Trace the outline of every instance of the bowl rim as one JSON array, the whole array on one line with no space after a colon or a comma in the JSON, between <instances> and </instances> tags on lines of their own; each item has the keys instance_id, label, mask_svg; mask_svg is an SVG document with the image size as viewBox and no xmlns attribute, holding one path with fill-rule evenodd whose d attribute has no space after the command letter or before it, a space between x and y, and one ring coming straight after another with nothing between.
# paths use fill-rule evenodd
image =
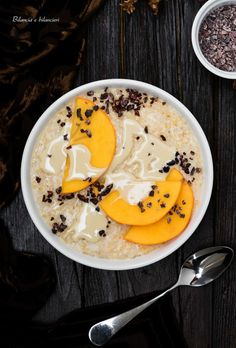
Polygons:
<instances>
[{"instance_id":1,"label":"bowl rim","mask_svg":"<svg viewBox=\"0 0 236 348\"><path fill-rule=\"evenodd\" d=\"M207 70L220 77L228 79L236 79L236 71L234 72L230 72L222 70L218 68L211 64L203 54L199 43L199 30L202 23L206 16L216 8L229 4L235 4L236 6L236 0L209 0L200 8L195 17L192 25L191 36L192 46L195 53L198 59L201 63Z\"/></svg>"},{"instance_id":2,"label":"bowl rim","mask_svg":"<svg viewBox=\"0 0 236 348\"><path fill-rule=\"evenodd\" d=\"M23 196L26 207L31 218L36 227L44 238L57 250L72 260L84 265L105 270L128 270L143 267L157 262L173 253L175 251L187 241L197 228L206 212L211 196L213 184L213 166L212 157L209 145L203 130L194 116L180 101L170 94L162 89L147 83L135 80L125 79L106 79L88 83L75 88L63 95L47 108L38 120L31 131L24 148L21 165L21 183ZM136 257L132 259L124 260L100 258L88 255L75 249L51 232L49 228L40 216L36 203L34 199L30 181L30 169L31 157L34 146L38 136L51 116L76 95L92 90L105 87L132 88L157 96L166 101L181 113L184 118L189 124L198 140L202 153L205 157L204 169L205 175L205 183L203 199L201 206L197 210L196 217L188 225L184 232L164 245L162 243L162 249L158 248L144 255Z\"/></svg>"}]
</instances>

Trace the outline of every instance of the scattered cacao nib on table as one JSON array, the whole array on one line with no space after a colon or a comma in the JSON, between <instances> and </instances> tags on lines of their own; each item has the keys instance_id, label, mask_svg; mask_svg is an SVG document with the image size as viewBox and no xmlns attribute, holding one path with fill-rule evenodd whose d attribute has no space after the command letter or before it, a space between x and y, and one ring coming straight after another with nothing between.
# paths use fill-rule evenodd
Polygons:
<instances>
[{"instance_id":1,"label":"scattered cacao nib on table","mask_svg":"<svg viewBox=\"0 0 236 348\"><path fill-rule=\"evenodd\" d=\"M226 5L217 8L210 13L205 19L201 25L199 32L199 41L202 52L206 59L215 67L225 71L232 72L236 72L236 5Z\"/></svg>"}]
</instances>

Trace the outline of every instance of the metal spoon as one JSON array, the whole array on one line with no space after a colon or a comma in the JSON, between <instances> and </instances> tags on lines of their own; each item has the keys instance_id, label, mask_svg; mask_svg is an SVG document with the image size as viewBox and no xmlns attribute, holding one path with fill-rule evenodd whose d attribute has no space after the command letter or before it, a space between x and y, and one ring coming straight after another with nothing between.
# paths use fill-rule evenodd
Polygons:
<instances>
[{"instance_id":1,"label":"metal spoon","mask_svg":"<svg viewBox=\"0 0 236 348\"><path fill-rule=\"evenodd\" d=\"M97 346L102 346L111 339L111 337L141 312L152 304L158 299L163 296L168 292L179 286L185 285L188 286L199 287L208 284L220 276L229 266L234 256L234 252L230 247L222 246L212 247L201 250L188 257L182 265L178 281L171 287L156 297L141 305L111 318L98 323L92 326L89 331L89 338L92 343Z\"/></svg>"}]
</instances>

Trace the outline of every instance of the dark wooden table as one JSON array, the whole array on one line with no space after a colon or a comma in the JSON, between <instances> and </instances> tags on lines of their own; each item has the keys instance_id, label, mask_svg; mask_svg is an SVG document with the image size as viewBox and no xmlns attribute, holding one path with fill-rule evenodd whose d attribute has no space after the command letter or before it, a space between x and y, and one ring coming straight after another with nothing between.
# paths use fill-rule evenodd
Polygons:
<instances>
[{"instance_id":1,"label":"dark wooden table","mask_svg":"<svg viewBox=\"0 0 236 348\"><path fill-rule=\"evenodd\" d=\"M160 87L177 97L188 107L199 121L209 140L214 160L215 179L212 199L207 212L200 226L191 238L176 252L162 261L147 267L135 270L119 272L97 270L80 265L68 259L52 248L43 238L34 226L27 212L20 192L12 204L1 213L6 223L10 228L16 248L43 253L51 258L57 270L58 282L56 290L44 308L38 314L36 318L49 321L57 318L73 309L113 301L135 295L165 288L175 282L182 261L195 250L213 245L228 245L236 249L236 234L235 227L236 219L235 142L236 91L232 89L232 82L215 77L203 68L195 56L191 44L190 35L193 18L202 4L198 0L164 0L159 16L154 17L145 2L140 2L135 13L130 16L122 12L119 6L119 0L107 0L104 7L90 20L86 35L87 45L84 60L79 72L78 85L91 81L107 78L123 77L145 81ZM182 288L173 292L173 299L179 322L190 347L232 348L236 346L236 312L235 308L236 288L236 270L234 262L230 269L218 280L213 284L199 289Z\"/></svg>"}]
</instances>

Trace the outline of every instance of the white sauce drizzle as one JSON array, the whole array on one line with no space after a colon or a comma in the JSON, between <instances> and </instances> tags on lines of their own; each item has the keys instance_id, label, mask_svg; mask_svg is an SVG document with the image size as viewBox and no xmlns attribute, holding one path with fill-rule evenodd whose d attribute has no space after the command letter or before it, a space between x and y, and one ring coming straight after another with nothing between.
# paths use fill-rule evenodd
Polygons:
<instances>
[{"instance_id":1,"label":"white sauce drizzle","mask_svg":"<svg viewBox=\"0 0 236 348\"><path fill-rule=\"evenodd\" d=\"M111 172L119 165L124 162L129 155L133 147L134 137L138 135L143 135L144 131L143 127L138 123L130 119L125 119L123 123L123 130L122 141L120 146L109 168L109 172Z\"/></svg>"},{"instance_id":2,"label":"white sauce drizzle","mask_svg":"<svg viewBox=\"0 0 236 348\"><path fill-rule=\"evenodd\" d=\"M126 173L122 171L122 172L118 173L114 173L106 175L106 185L113 183L113 189L118 190L121 197L130 204L132 205L136 205L137 203L141 201L148 196L150 191L151 191L151 186L155 184L155 181L145 181L137 180L132 174Z\"/></svg>"},{"instance_id":3,"label":"white sauce drizzle","mask_svg":"<svg viewBox=\"0 0 236 348\"><path fill-rule=\"evenodd\" d=\"M83 145L79 144L77 145L73 145L71 149L68 149L67 153L69 157L70 161L69 175L68 176L66 180L67 181L73 180L76 179L80 179L84 180L89 177L94 177L99 176L104 172L105 168L98 168L94 167L90 164L91 154L87 147Z\"/></svg>"},{"instance_id":4,"label":"white sauce drizzle","mask_svg":"<svg viewBox=\"0 0 236 348\"><path fill-rule=\"evenodd\" d=\"M70 130L71 126L72 125L67 123L65 127L64 128L64 134L59 136L55 139L51 141L43 152L40 157L41 165L42 170L47 173L50 174L60 174L64 169L67 155L66 148L68 145ZM63 136L67 134L67 136L68 140L65 140Z\"/></svg>"},{"instance_id":5,"label":"white sauce drizzle","mask_svg":"<svg viewBox=\"0 0 236 348\"><path fill-rule=\"evenodd\" d=\"M142 178L145 180L164 180L166 176L166 173L161 173L159 172L167 163L175 158L176 149L174 147L170 147L165 144L154 136L150 134L145 134L144 140L140 146L136 151L133 151L131 158L127 162L127 166L133 166L138 165L138 177Z\"/></svg>"},{"instance_id":6,"label":"white sauce drizzle","mask_svg":"<svg viewBox=\"0 0 236 348\"><path fill-rule=\"evenodd\" d=\"M95 207L89 204L84 204L81 209L81 211L78 217L78 219L70 229L71 230L67 232L73 232L73 240L76 241L80 239L85 239L90 242L96 242L101 238L99 235L99 231L102 230L106 231L106 228L108 221L105 215L101 212L96 212Z\"/></svg>"},{"instance_id":7,"label":"white sauce drizzle","mask_svg":"<svg viewBox=\"0 0 236 348\"><path fill-rule=\"evenodd\" d=\"M160 173L159 170L161 170L165 164L175 157L176 148L168 146L154 136L145 132L143 127L136 121L129 119L125 119L123 123L123 130L122 141L120 146L117 152L109 169L109 173L110 173L126 160L129 167L133 166L138 169L136 176L143 180L164 180L167 173ZM137 141L139 148L134 151L135 146L133 141ZM138 136L141 138L138 140L134 140ZM127 159L131 154L131 158L127 160ZM132 156L131 153L132 149L133 151Z\"/></svg>"}]
</instances>

